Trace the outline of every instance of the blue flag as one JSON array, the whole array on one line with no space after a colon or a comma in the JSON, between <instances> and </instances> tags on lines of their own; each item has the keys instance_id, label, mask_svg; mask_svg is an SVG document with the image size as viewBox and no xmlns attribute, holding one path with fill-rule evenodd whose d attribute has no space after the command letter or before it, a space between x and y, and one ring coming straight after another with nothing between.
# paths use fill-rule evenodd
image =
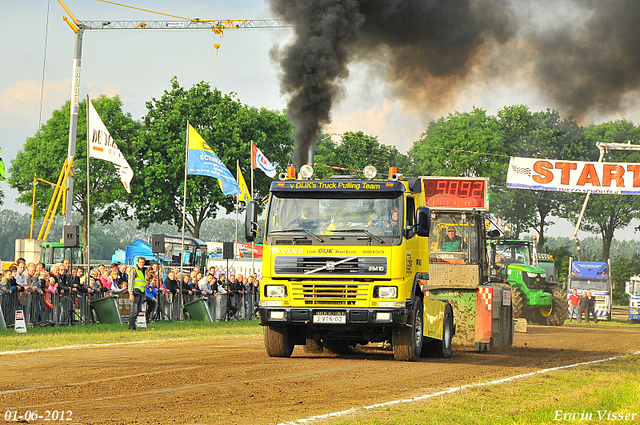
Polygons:
<instances>
[{"instance_id":1,"label":"blue flag","mask_svg":"<svg viewBox=\"0 0 640 425\"><path fill-rule=\"evenodd\" d=\"M229 195L241 193L240 188L235 179L228 169L192 126L189 123L188 134L188 161L187 174L210 176L218 179L224 195Z\"/></svg>"}]
</instances>

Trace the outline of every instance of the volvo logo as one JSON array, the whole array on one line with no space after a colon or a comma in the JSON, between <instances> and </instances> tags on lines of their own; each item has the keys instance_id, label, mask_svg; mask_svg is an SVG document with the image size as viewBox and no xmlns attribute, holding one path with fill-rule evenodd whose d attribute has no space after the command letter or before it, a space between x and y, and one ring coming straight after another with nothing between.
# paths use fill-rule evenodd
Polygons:
<instances>
[{"instance_id":1,"label":"volvo logo","mask_svg":"<svg viewBox=\"0 0 640 425\"><path fill-rule=\"evenodd\" d=\"M326 270L330 271L334 271L335 269L335 262L333 261L327 261L326 264Z\"/></svg>"}]
</instances>

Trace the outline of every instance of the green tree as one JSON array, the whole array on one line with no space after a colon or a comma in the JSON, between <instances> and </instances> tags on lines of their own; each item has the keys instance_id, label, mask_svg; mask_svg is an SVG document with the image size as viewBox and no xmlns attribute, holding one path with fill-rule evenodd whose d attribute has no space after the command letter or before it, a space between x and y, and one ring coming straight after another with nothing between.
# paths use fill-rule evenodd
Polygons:
<instances>
[{"instance_id":1,"label":"green tree","mask_svg":"<svg viewBox=\"0 0 640 425\"><path fill-rule=\"evenodd\" d=\"M636 252L632 258L616 257L612 258L611 273L612 279L615 285L615 289L613 290L612 301L613 305L628 305L629 297L624 291L625 287L625 282L629 281L629 278L640 273L640 256Z\"/></svg>"},{"instance_id":2,"label":"green tree","mask_svg":"<svg viewBox=\"0 0 640 425\"><path fill-rule=\"evenodd\" d=\"M259 109L242 104L233 93L225 95L205 82L198 83L188 90L180 86L175 77L171 82L171 91L165 91L160 99L154 99L147 103L148 112L144 119L144 132L134 146L135 156L135 169L139 170L132 183L134 214L143 229L153 223L169 223L181 228L182 218L187 119L230 170L235 176L236 160L240 161L242 172L248 181L250 173L251 140L257 145L278 170L284 170L292 150L292 129L283 112ZM194 237L199 237L201 228L205 220L215 218L223 207L227 212L235 209L235 196L223 196L216 178L191 175L187 179L186 230ZM256 172L254 180L254 197L259 200L266 195L271 180L261 172Z\"/></svg>"},{"instance_id":3,"label":"green tree","mask_svg":"<svg viewBox=\"0 0 640 425\"><path fill-rule=\"evenodd\" d=\"M52 118L36 132L34 136L29 138L11 163L9 184L20 192L17 202L32 206L34 176L50 182L57 181L68 153L69 109L70 102L66 102L60 109L53 111ZM109 222L116 213L124 209L129 197L121 182L113 164L107 161L92 159L90 163L90 206L91 221ZM130 115L122 110L122 102L118 96L110 98L103 95L91 101L120 150L131 165L131 146L140 129L140 124L132 119ZM82 216L83 240L86 241L87 207L86 157L87 147L86 114L86 99L79 106L77 139L74 166L74 177L73 210ZM53 194L53 186L39 180L37 184L34 212L35 217L42 217L46 211ZM61 202L56 213L64 214ZM34 229L34 238L38 235L39 229ZM132 166L136 174L137 169Z\"/></svg>"},{"instance_id":4,"label":"green tree","mask_svg":"<svg viewBox=\"0 0 640 425\"><path fill-rule=\"evenodd\" d=\"M452 176L469 176L488 177L492 178L492 183L504 186L506 178L506 166L508 159L504 135L496 118L486 114L485 110L474 108L471 113L463 112L457 112L446 117L430 123L421 137L412 147L409 152L415 172L421 175Z\"/></svg>"},{"instance_id":5,"label":"green tree","mask_svg":"<svg viewBox=\"0 0 640 425\"><path fill-rule=\"evenodd\" d=\"M615 230L624 228L630 223L632 219L640 217L640 197L632 195L591 194L581 225L581 229L598 234L602 237L602 260L606 261L610 256L611 246ZM594 161L598 159L599 152L596 146L596 142L618 143L637 142L640 138L640 129L626 120L617 120L587 127L584 131L584 145L590 148L583 159ZM640 152L609 150L603 158L603 162L640 162ZM576 223L583 204L584 196L581 196L579 202L568 202L564 204L563 215Z\"/></svg>"},{"instance_id":6,"label":"green tree","mask_svg":"<svg viewBox=\"0 0 640 425\"><path fill-rule=\"evenodd\" d=\"M316 167L316 178L326 178L336 174L351 174L362 171L368 165L373 165L379 173L386 174L390 167L400 167L407 162L406 156L400 153L395 147L381 144L375 136L366 135L362 131L357 132L347 132L343 133L341 141L337 143L333 142L329 137L322 138L314 154L314 163L321 165ZM337 170L331 167L345 168L346 170Z\"/></svg>"}]
</instances>

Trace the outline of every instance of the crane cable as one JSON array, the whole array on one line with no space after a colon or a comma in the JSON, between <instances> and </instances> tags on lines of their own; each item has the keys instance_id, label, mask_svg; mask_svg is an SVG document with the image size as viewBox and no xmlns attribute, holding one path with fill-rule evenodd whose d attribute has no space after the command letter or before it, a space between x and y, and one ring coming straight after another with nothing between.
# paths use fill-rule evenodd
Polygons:
<instances>
[{"instance_id":1,"label":"crane cable","mask_svg":"<svg viewBox=\"0 0 640 425\"><path fill-rule=\"evenodd\" d=\"M43 98L44 98L45 73L46 67L47 52L48 42L48 32L50 9L50 0L48 0L46 20L45 29L44 52L41 83L40 96L39 117L38 130L41 130L42 126ZM35 172L37 177L38 156L39 152L39 137L36 141L36 149Z\"/></svg>"}]
</instances>

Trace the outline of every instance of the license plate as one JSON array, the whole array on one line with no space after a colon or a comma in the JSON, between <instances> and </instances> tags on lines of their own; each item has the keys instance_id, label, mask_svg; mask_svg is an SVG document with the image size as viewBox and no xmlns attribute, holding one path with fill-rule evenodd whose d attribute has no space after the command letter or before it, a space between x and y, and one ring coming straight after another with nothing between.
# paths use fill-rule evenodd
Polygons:
<instances>
[{"instance_id":1,"label":"license plate","mask_svg":"<svg viewBox=\"0 0 640 425\"><path fill-rule=\"evenodd\" d=\"M334 324L346 324L346 315L341 312L332 313L328 312L318 313L314 314L313 319L313 323Z\"/></svg>"}]
</instances>

